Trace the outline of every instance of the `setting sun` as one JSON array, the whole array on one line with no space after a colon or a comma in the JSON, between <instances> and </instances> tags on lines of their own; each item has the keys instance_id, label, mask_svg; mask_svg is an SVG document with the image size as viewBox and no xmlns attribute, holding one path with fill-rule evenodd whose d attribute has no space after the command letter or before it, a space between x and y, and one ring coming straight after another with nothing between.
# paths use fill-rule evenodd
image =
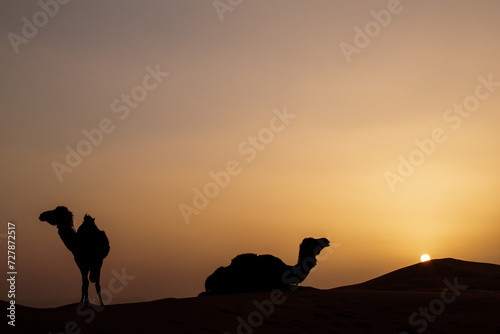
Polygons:
<instances>
[{"instance_id":1,"label":"setting sun","mask_svg":"<svg viewBox=\"0 0 500 334\"><path fill-rule=\"evenodd\" d=\"M425 262L430 260L431 259L429 255L427 254L423 254L420 259L422 261L420 262Z\"/></svg>"}]
</instances>

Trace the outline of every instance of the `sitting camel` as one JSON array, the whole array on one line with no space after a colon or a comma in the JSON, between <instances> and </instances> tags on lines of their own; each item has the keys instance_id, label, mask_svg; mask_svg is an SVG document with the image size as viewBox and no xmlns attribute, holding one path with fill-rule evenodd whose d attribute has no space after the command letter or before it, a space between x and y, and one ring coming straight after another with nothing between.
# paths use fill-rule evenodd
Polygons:
<instances>
[{"instance_id":1,"label":"sitting camel","mask_svg":"<svg viewBox=\"0 0 500 334\"><path fill-rule=\"evenodd\" d=\"M268 291L275 289L286 290L296 289L298 284L302 282L308 275L312 268L316 266L317 262L316 257L320 253L322 249L329 246L329 240L325 238L317 239L307 238L302 241L299 250L298 263L293 266L287 265L278 258L271 255L258 255L251 253L241 254L232 259L231 264L226 267L219 267L206 279L205 286L206 291L199 296L208 295L227 294L247 292Z\"/></svg>"}]
</instances>

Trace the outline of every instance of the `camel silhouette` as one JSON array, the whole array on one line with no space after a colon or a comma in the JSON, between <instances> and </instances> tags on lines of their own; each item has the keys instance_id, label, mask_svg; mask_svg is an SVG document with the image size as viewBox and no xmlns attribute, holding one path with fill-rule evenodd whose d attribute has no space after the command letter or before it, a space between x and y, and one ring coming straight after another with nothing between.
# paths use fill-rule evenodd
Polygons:
<instances>
[{"instance_id":1,"label":"camel silhouette","mask_svg":"<svg viewBox=\"0 0 500 334\"><path fill-rule=\"evenodd\" d=\"M39 221L44 221L58 228L58 233L65 246L71 251L82 276L82 294L80 302L89 305L88 291L89 281L95 284L96 289L100 304L104 305L101 297L100 280L100 274L103 260L108 254L110 249L108 239L104 231L100 231L95 224L95 219L86 214L84 218L83 222L76 232L73 226L73 215L65 206L58 206L56 209L44 212L39 216Z\"/></svg>"},{"instance_id":2,"label":"camel silhouette","mask_svg":"<svg viewBox=\"0 0 500 334\"><path fill-rule=\"evenodd\" d=\"M287 290L292 290L297 288L299 284L306 278L311 270L317 263L316 256L320 253L322 249L329 246L329 240L325 238L317 239L307 238L302 241L299 250L298 263L293 266L286 265L283 261L276 257L271 255L258 255L251 253L241 254L232 259L231 264L226 267L220 267L213 272L206 280L205 285L205 291L199 296L262 291L269 291L274 289Z\"/></svg>"}]
</instances>

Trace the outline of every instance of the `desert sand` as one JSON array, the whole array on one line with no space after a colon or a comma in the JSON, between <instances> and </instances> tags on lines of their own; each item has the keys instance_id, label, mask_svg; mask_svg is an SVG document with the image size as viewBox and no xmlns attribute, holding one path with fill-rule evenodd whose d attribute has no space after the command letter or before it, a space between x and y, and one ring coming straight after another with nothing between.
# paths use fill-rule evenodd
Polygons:
<instances>
[{"instance_id":1,"label":"desert sand","mask_svg":"<svg viewBox=\"0 0 500 334\"><path fill-rule=\"evenodd\" d=\"M500 265L463 261L452 259L439 259L406 267L360 284L327 290L320 290L312 288L300 288L295 291L282 291L175 299L171 298L149 302L106 306L102 309L97 306L80 307L77 303L57 308L39 309L16 305L16 327L7 326L5 318L0 327L2 333L107 333L326 333L500 333ZM7 308L7 302L0 302L2 308Z\"/></svg>"}]
</instances>

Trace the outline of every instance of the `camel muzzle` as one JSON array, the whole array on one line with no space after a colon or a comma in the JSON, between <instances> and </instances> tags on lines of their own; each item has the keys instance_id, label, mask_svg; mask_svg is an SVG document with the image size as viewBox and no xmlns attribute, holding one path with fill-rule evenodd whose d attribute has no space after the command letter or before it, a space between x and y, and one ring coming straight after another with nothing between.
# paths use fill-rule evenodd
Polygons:
<instances>
[{"instance_id":1,"label":"camel muzzle","mask_svg":"<svg viewBox=\"0 0 500 334\"><path fill-rule=\"evenodd\" d=\"M39 219L40 221L49 223L51 225L55 226L56 224L50 221L50 211L48 211L40 214Z\"/></svg>"}]
</instances>

